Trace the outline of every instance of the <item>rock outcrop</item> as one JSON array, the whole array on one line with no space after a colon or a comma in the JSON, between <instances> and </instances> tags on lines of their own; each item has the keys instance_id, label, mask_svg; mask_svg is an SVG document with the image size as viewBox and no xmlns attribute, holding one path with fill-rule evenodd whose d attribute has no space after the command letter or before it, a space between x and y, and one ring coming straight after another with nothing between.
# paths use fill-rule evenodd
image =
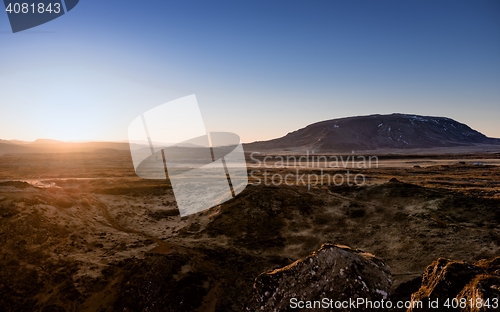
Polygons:
<instances>
[{"instance_id":1,"label":"rock outcrop","mask_svg":"<svg viewBox=\"0 0 500 312\"><path fill-rule=\"evenodd\" d=\"M259 275L255 282L251 299L246 307L246 311L294 311L311 308L326 308L325 303L330 302L326 310L345 311L351 311L350 307L338 309L331 305L335 302L354 300L358 298L374 301L386 300L390 292L392 282L390 268L373 255L359 250L355 250L346 246L327 244L323 244L321 248L303 260L299 260L285 267ZM363 311L363 308L351 310ZM374 311L374 308L365 310Z\"/></svg>"},{"instance_id":2,"label":"rock outcrop","mask_svg":"<svg viewBox=\"0 0 500 312\"><path fill-rule=\"evenodd\" d=\"M437 308L442 309L450 309L456 311L500 311L500 256L490 260L481 260L474 264L440 258L427 267L423 275L421 288L411 296L412 302L422 301L422 308L409 308L406 312L421 311L436 311ZM437 302L436 305L429 307L429 302Z\"/></svg>"}]
</instances>

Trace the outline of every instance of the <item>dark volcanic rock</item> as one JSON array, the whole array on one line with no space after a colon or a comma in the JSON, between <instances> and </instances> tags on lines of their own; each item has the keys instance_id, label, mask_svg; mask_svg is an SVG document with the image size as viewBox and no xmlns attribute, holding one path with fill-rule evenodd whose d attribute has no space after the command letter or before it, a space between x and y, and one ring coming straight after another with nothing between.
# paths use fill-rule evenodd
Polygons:
<instances>
[{"instance_id":1,"label":"dark volcanic rock","mask_svg":"<svg viewBox=\"0 0 500 312\"><path fill-rule=\"evenodd\" d=\"M299 301L320 301L326 298L335 301L342 301L351 299L362 298L373 301L387 299L391 288L391 275L390 268L374 256L359 250L355 250L340 245L324 244L320 249L304 259L295 262L283 268L261 274L255 281L252 297L246 307L247 311L296 311L296 308L291 307L291 299L295 298ZM343 310L333 308L331 310L352 311L348 309ZM363 309L356 309L356 311L363 311Z\"/></svg>"},{"instance_id":2,"label":"dark volcanic rock","mask_svg":"<svg viewBox=\"0 0 500 312\"><path fill-rule=\"evenodd\" d=\"M465 307L456 309L456 311L498 311L500 303L500 257L489 260L482 260L473 265L463 262L444 259L440 258L427 267L422 278L422 285L418 291L413 294L411 298L413 302L419 301L423 301L423 309L411 308L407 310L408 312L417 311L435 311L437 307L431 308L428 307L428 301L438 299L440 309L447 309L446 303L452 304L453 298L459 301L465 302ZM488 306L476 306L476 302L481 302L486 303L488 299Z\"/></svg>"},{"instance_id":3,"label":"dark volcanic rock","mask_svg":"<svg viewBox=\"0 0 500 312\"><path fill-rule=\"evenodd\" d=\"M479 132L472 129L468 126L448 118L399 114L375 115L344 118L324 121L312 124L304 128L289 133L283 137L267 141L256 142L245 145L245 151L257 151L280 150L326 152L345 152L382 149L403 149L464 146L473 146L479 144L489 144L500 145L500 139L489 138Z\"/></svg>"}]
</instances>

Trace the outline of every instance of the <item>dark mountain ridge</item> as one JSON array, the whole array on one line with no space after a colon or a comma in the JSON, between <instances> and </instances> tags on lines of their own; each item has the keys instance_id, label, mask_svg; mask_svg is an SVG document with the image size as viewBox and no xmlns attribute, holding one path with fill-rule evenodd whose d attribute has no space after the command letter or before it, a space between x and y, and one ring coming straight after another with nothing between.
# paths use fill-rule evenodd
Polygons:
<instances>
[{"instance_id":1,"label":"dark mountain ridge","mask_svg":"<svg viewBox=\"0 0 500 312\"><path fill-rule=\"evenodd\" d=\"M267 141L259 141L245 145L245 150L252 151L281 150L313 150L317 152L343 152L388 149L414 149L419 148L423 149L441 147L464 147L482 145L500 145L500 139L490 138L464 124L449 118L401 114L392 114L388 115L374 115L343 118L323 121L309 125L304 128L291 132L283 137Z\"/></svg>"}]
</instances>

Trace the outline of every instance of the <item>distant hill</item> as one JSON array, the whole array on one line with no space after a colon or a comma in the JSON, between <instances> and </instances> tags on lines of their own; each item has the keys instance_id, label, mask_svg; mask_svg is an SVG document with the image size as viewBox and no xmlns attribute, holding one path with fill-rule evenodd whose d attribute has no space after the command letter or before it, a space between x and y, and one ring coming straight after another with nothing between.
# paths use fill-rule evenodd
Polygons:
<instances>
[{"instance_id":1,"label":"distant hill","mask_svg":"<svg viewBox=\"0 0 500 312\"><path fill-rule=\"evenodd\" d=\"M0 154L34 153L54 153L77 152L104 152L108 153L112 151L129 151L129 144L125 142L67 142L45 139L39 139L33 142L27 142L12 140L8 141L4 140L0 140Z\"/></svg>"},{"instance_id":2,"label":"distant hill","mask_svg":"<svg viewBox=\"0 0 500 312\"><path fill-rule=\"evenodd\" d=\"M464 124L449 118L441 117L435 117L401 114L393 114L389 115L374 115L343 118L324 121L312 124L296 131L291 132L283 137L267 141L259 141L245 145L245 151L290 151L341 152L387 150L404 150L419 149L474 147L478 146L491 145L500 147L500 139L490 138Z\"/></svg>"},{"instance_id":3,"label":"distant hill","mask_svg":"<svg viewBox=\"0 0 500 312\"><path fill-rule=\"evenodd\" d=\"M64 143L63 141L59 141L50 139L38 139L33 142L27 143L30 144L57 144Z\"/></svg>"},{"instance_id":4,"label":"distant hill","mask_svg":"<svg viewBox=\"0 0 500 312\"><path fill-rule=\"evenodd\" d=\"M28 153L32 150L30 148L25 146L21 145L14 144L7 141L7 142L3 140L0 143L0 154L13 153Z\"/></svg>"}]
</instances>

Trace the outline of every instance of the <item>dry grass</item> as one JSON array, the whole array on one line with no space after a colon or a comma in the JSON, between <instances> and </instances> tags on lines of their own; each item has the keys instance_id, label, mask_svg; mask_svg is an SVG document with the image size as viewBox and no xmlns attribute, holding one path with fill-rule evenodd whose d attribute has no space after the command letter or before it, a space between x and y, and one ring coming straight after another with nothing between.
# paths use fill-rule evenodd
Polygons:
<instances>
[{"instance_id":1,"label":"dry grass","mask_svg":"<svg viewBox=\"0 0 500 312\"><path fill-rule=\"evenodd\" d=\"M217 310L222 311L240 310L258 273L281 266L308 255L323 243L330 242L362 249L381 257L392 269L396 286L411 279L438 257L471 261L500 254L500 167L459 164L459 158L452 161L439 159L419 164L421 168L405 165L408 159L390 160L391 166L355 171L366 175L369 184L355 187L321 185L310 189L302 185L272 187L250 186L238 197L220 206L181 220L177 213L174 196L168 181L144 180L136 177L128 154L113 153L113 158L103 154L75 153L71 154L0 155L0 175L3 180L43 179L47 183L55 183L56 187L43 189L20 182L0 182L0 298L0 304L8 310L40 310L46 306L80 310L99 310L107 305L118 309L148 307L161 297L173 304L189 298L189 291L198 291L197 297L192 299L192 306L201 306L217 294ZM295 168L275 170L283 174L294 174ZM142 298L138 289L150 292ZM171 306L178 311L184 311L177 305ZM387 182L394 177L400 182ZM162 279L162 274L171 274Z\"/></svg>"}]
</instances>

